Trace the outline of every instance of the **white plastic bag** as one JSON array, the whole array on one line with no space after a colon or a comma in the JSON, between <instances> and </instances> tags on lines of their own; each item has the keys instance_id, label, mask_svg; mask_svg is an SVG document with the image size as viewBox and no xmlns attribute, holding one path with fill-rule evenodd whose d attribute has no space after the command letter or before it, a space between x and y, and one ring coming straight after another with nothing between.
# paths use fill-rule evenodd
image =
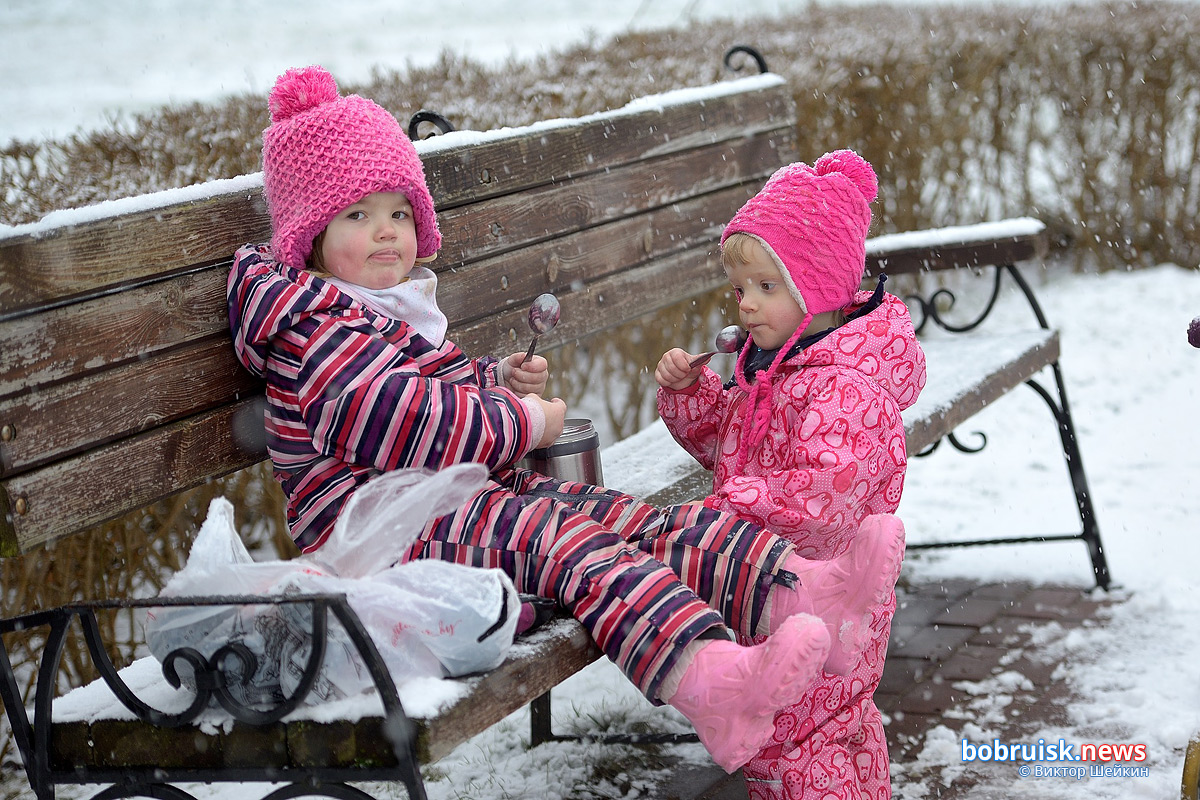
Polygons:
<instances>
[{"instance_id":1,"label":"white plastic bag","mask_svg":"<svg viewBox=\"0 0 1200 800\"><path fill-rule=\"evenodd\" d=\"M234 525L232 505L223 498L214 499L184 568L170 579L161 596L261 595L265 598L312 593L343 593L373 639L396 683L422 676L460 675L490 669L502 662L513 640L520 600L509 578L501 571L423 560L397 564L428 520L451 511L475 493L488 478L485 467L463 463L434 474L416 470L387 473L357 490L329 540L316 555L285 561L255 562L242 544ZM259 662L253 677L240 683L231 658L224 665L234 677L230 690L243 705L271 704L291 695L311 651L311 616L306 604L268 604L262 606L159 606L148 613L146 629L148 648L161 661L179 647L192 647L208 660L220 648L235 641L249 648ZM369 689L374 685L342 626L331 621L324 665L309 700L340 699ZM177 663L185 681L191 679L183 665Z\"/></svg>"}]
</instances>

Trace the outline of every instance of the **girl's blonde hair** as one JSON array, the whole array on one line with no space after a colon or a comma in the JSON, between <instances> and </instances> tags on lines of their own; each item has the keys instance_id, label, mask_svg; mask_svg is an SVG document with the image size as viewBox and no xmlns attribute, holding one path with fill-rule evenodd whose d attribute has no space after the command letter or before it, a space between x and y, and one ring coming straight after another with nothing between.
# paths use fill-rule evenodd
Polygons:
<instances>
[{"instance_id":1,"label":"girl's blonde hair","mask_svg":"<svg viewBox=\"0 0 1200 800\"><path fill-rule=\"evenodd\" d=\"M325 236L325 230L323 229L313 240L311 251L306 259L305 266L305 270L321 278L327 278L332 277L332 273L328 272L325 268L322 250L322 246Z\"/></svg>"},{"instance_id":2,"label":"girl's blonde hair","mask_svg":"<svg viewBox=\"0 0 1200 800\"><path fill-rule=\"evenodd\" d=\"M757 246L762 247L757 238L744 233L733 233L726 239L721 248L721 257L723 265L739 265L748 263L750 259L750 251L752 247Z\"/></svg>"},{"instance_id":3,"label":"girl's blonde hair","mask_svg":"<svg viewBox=\"0 0 1200 800\"><path fill-rule=\"evenodd\" d=\"M721 248L721 258L723 266L743 265L749 263L754 247L765 248L758 238L750 234L735 232L727 237ZM839 326L845 322L845 309L838 309L831 312L834 324Z\"/></svg>"}]
</instances>

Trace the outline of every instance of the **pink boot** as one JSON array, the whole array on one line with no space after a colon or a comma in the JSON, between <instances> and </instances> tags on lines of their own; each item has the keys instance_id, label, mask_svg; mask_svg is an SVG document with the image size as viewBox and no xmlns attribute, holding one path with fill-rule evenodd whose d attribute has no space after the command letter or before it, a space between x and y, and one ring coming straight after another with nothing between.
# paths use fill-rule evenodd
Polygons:
<instances>
[{"instance_id":1,"label":"pink boot","mask_svg":"<svg viewBox=\"0 0 1200 800\"><path fill-rule=\"evenodd\" d=\"M768 743L773 735L776 712L798 701L819 674L829 649L828 631L820 619L804 614L797 614L787 619L767 641L758 646L744 647L732 642L715 640L704 645L684 668L677 692L666 700L693 724L702 743L719 766L731 773L746 763Z\"/></svg>"},{"instance_id":2,"label":"pink boot","mask_svg":"<svg viewBox=\"0 0 1200 800\"><path fill-rule=\"evenodd\" d=\"M873 608L887 601L900 574L905 548L905 535L902 521L894 515L871 515L863 520L849 550L840 557L827 561L811 561L792 554L783 562L783 568L798 575L799 581L795 590L779 587L772 591L768 630L772 632L792 614L805 613L819 616L827 626L831 639L831 651L824 668L834 675L848 675L872 637L870 627Z\"/></svg>"}]
</instances>

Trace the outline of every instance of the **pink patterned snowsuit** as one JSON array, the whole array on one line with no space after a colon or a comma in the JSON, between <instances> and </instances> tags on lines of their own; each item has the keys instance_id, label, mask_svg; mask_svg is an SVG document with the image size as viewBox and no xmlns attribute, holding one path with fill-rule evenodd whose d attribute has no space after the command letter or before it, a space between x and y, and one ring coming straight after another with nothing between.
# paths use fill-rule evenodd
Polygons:
<instances>
[{"instance_id":1,"label":"pink patterned snowsuit","mask_svg":"<svg viewBox=\"0 0 1200 800\"><path fill-rule=\"evenodd\" d=\"M846 551L864 516L894 512L900 500L907 460L901 411L914 403L925 382L925 362L904 302L888 293L879 308L847 323L784 362L773 377L771 422L766 436L750 453L742 470L735 472L743 428L744 391L735 384L723 389L719 376L706 368L700 381L683 391L659 390L658 410L676 440L704 466L714 470L714 489L704 505L733 513L793 542L802 557L831 560ZM777 714L774 741L743 768L751 798L842 800L891 797L887 748L881 716L871 697L881 678L895 602L894 595L874 611L872 626L877 635L849 676L823 675L801 702ZM854 308L866 302L870 293L857 293Z\"/></svg>"}]
</instances>

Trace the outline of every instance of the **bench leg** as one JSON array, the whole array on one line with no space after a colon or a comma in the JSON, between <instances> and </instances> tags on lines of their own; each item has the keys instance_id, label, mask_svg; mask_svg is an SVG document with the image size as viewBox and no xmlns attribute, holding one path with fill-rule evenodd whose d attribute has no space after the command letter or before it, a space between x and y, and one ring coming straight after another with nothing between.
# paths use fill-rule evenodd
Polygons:
<instances>
[{"instance_id":1,"label":"bench leg","mask_svg":"<svg viewBox=\"0 0 1200 800\"><path fill-rule=\"evenodd\" d=\"M548 691L530 702L531 720L531 748L552 741L585 741L603 744L641 744L645 745L690 743L700 741L695 733L621 733L596 736L558 735L553 733L551 725L551 695Z\"/></svg>"},{"instance_id":2,"label":"bench leg","mask_svg":"<svg viewBox=\"0 0 1200 800\"><path fill-rule=\"evenodd\" d=\"M948 542L918 543L908 545L908 551L953 547L1059 541L1082 539L1087 547L1097 588L1108 589L1112 583L1096 520L1059 363L1051 363L1057 397L1032 378L1025 382L1043 398L1055 417L1082 528L1077 534L1010 537ZM936 301L940 295L948 295L952 305L953 294L941 288L929 300L918 296L910 298L920 303L923 315L915 330L919 333L930 320L950 333L966 333L978 327L991 312L999 296L1003 273L1008 273L1026 298L1041 328L1049 330L1049 325L1031 287L1013 263L996 266L992 293L983 311L974 319L963 324L953 324L942 318ZM970 447L959 442L951 432L945 437L957 450L968 453L978 452L986 443L986 436L979 447ZM930 455L939 445L940 440L915 456Z\"/></svg>"},{"instance_id":3,"label":"bench leg","mask_svg":"<svg viewBox=\"0 0 1200 800\"><path fill-rule=\"evenodd\" d=\"M530 702L531 739L530 737L531 747L535 747L558 738L553 733L551 723L551 692L547 691Z\"/></svg>"},{"instance_id":4,"label":"bench leg","mask_svg":"<svg viewBox=\"0 0 1200 800\"><path fill-rule=\"evenodd\" d=\"M1111 579L1091 500L1089 488L1076 436L1059 362L1051 364L1058 396L1057 404L1049 392L1032 378L1026 383L1039 394L1050 408L1055 417L1082 527L1079 536L1088 548L1096 585L1102 589L1109 589Z\"/></svg>"},{"instance_id":5,"label":"bench leg","mask_svg":"<svg viewBox=\"0 0 1200 800\"><path fill-rule=\"evenodd\" d=\"M1052 396L1035 381L1026 381L1040 395L1050 408L1056 419L1082 525L1082 531L1078 537L1083 539L1088 549L1097 586L1102 589L1109 589L1111 580L1092 505L1088 486L1078 445L1061 370L1057 360L1052 365L1058 399L1057 404ZM1041 328L1049 328L1048 323L1030 285L1013 263L1003 267L1011 276L1027 299ZM997 270L997 286L1001 273Z\"/></svg>"}]
</instances>

